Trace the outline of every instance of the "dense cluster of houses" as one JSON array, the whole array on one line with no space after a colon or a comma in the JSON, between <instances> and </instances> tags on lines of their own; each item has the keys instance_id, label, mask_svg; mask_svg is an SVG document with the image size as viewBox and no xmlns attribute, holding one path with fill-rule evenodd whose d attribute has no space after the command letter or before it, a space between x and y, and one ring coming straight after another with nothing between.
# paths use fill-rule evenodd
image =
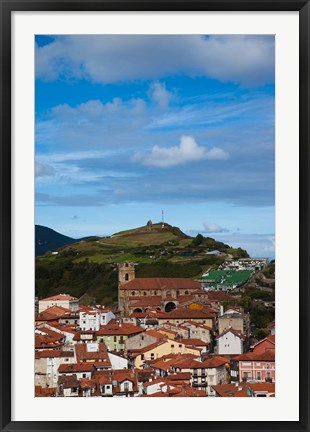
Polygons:
<instances>
[{"instance_id":1,"label":"dense cluster of houses","mask_svg":"<svg viewBox=\"0 0 310 432\"><path fill-rule=\"evenodd\" d=\"M275 393L275 342L274 325L270 325L270 335L250 346L250 319L241 307L223 309L224 293L214 293L207 298L197 298L197 286L184 302L165 311L166 291L170 289L170 302L177 299L177 291L190 290L191 282L165 279L151 281L150 285L160 293L162 305L157 307L152 304L153 295L142 295L146 300L142 309L126 313L122 310L112 310L100 305L92 306L81 306L78 299L66 294L60 294L44 299L40 299L35 320L35 394L39 397L131 397L273 397ZM138 292L138 288L147 286L147 281L136 280L136 286L131 282L130 290ZM119 290L123 290L129 279L120 283ZM131 306L128 299L127 310Z\"/></svg>"}]
</instances>

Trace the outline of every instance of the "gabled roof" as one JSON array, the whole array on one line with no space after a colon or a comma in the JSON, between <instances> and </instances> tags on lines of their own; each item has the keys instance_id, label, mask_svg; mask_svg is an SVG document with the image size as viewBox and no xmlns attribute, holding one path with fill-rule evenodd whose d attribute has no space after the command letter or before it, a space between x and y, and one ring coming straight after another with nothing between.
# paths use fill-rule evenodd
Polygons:
<instances>
[{"instance_id":1,"label":"gabled roof","mask_svg":"<svg viewBox=\"0 0 310 432\"><path fill-rule=\"evenodd\" d=\"M229 359L226 358L221 356L215 356L211 358L209 358L207 359L202 362L202 367L207 368L216 368L224 365L228 363L229 363Z\"/></svg>"},{"instance_id":2,"label":"gabled roof","mask_svg":"<svg viewBox=\"0 0 310 432\"><path fill-rule=\"evenodd\" d=\"M216 337L216 339L218 339L224 336L225 334L230 333L231 333L237 337L243 340L245 340L245 336L241 333L238 331L230 327L231 328L226 329L226 330Z\"/></svg>"},{"instance_id":3,"label":"gabled roof","mask_svg":"<svg viewBox=\"0 0 310 432\"><path fill-rule=\"evenodd\" d=\"M75 297L71 296L67 294L60 294L39 300L40 301L62 301L79 300Z\"/></svg>"},{"instance_id":4,"label":"gabled roof","mask_svg":"<svg viewBox=\"0 0 310 432\"><path fill-rule=\"evenodd\" d=\"M81 389L97 388L96 387L96 381L92 379L83 378L79 380L79 385Z\"/></svg>"}]
</instances>

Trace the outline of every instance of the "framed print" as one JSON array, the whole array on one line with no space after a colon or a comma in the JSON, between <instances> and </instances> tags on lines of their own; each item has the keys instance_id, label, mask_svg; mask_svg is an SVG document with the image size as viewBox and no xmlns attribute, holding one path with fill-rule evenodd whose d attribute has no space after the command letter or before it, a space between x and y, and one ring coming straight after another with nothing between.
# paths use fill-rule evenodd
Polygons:
<instances>
[{"instance_id":1,"label":"framed print","mask_svg":"<svg viewBox=\"0 0 310 432\"><path fill-rule=\"evenodd\" d=\"M176 3L99 1L93 2L1 1L1 175L1 430L139 430L144 428L170 430L309 430L308 236L309 162L309 1L213 1Z\"/></svg>"}]
</instances>

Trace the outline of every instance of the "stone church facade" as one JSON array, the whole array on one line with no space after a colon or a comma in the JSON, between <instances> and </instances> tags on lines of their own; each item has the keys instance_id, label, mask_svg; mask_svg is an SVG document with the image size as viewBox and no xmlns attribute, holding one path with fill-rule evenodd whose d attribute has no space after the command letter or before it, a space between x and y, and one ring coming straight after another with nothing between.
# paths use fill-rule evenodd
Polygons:
<instances>
[{"instance_id":1,"label":"stone church facade","mask_svg":"<svg viewBox=\"0 0 310 432\"><path fill-rule=\"evenodd\" d=\"M148 309L153 309L160 310L164 312L168 312L188 302L199 299L203 300L206 294L202 289L199 282L188 278L136 278L134 263L126 262L119 265L119 279L118 294L119 308L123 316L127 316L134 312L144 312Z\"/></svg>"}]
</instances>

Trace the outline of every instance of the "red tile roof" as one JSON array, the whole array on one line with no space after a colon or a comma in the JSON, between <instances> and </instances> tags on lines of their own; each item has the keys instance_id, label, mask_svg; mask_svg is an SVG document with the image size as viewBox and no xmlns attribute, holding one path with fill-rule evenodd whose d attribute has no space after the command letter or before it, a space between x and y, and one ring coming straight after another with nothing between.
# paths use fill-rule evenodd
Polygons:
<instances>
[{"instance_id":1,"label":"red tile roof","mask_svg":"<svg viewBox=\"0 0 310 432\"><path fill-rule=\"evenodd\" d=\"M165 289L163 290L176 289L183 289L196 290L201 288L200 283L191 279L185 278L137 278L132 280L121 285L121 289L130 290L149 290L147 289L156 290L160 290Z\"/></svg>"},{"instance_id":2,"label":"red tile roof","mask_svg":"<svg viewBox=\"0 0 310 432\"><path fill-rule=\"evenodd\" d=\"M144 331L142 328L131 324L123 323L122 324L116 323L111 324L111 322L106 325L102 326L101 326L100 330L99 330L95 333L98 335L106 336L104 335L132 335L140 333Z\"/></svg>"},{"instance_id":3,"label":"red tile roof","mask_svg":"<svg viewBox=\"0 0 310 432\"><path fill-rule=\"evenodd\" d=\"M131 297L129 298L129 302L131 307L159 307L161 304L161 298L156 296L141 296L139 297Z\"/></svg>"},{"instance_id":4,"label":"red tile roof","mask_svg":"<svg viewBox=\"0 0 310 432\"><path fill-rule=\"evenodd\" d=\"M211 358L209 358L207 359L202 362L202 367L207 368L216 368L222 366L226 364L229 364L229 359L226 358L221 356L215 356Z\"/></svg>"},{"instance_id":5,"label":"red tile roof","mask_svg":"<svg viewBox=\"0 0 310 432\"><path fill-rule=\"evenodd\" d=\"M91 372L94 368L94 367L93 363L79 363L75 364L61 364L58 369L58 373L70 373L87 372Z\"/></svg>"},{"instance_id":6,"label":"red tile roof","mask_svg":"<svg viewBox=\"0 0 310 432\"><path fill-rule=\"evenodd\" d=\"M227 300L232 300L235 298L229 295L224 292L218 291L207 291L206 294L207 294L207 298L212 301L219 301L219 302Z\"/></svg>"},{"instance_id":7,"label":"red tile roof","mask_svg":"<svg viewBox=\"0 0 310 432\"><path fill-rule=\"evenodd\" d=\"M56 391L57 389L53 387L47 387L35 386L35 397L51 397L56 396Z\"/></svg>"},{"instance_id":8,"label":"red tile roof","mask_svg":"<svg viewBox=\"0 0 310 432\"><path fill-rule=\"evenodd\" d=\"M267 352L259 353L252 352L248 353L239 355L233 358L234 361L261 361L274 362L275 360L275 353L272 351L265 351Z\"/></svg>"},{"instance_id":9,"label":"red tile roof","mask_svg":"<svg viewBox=\"0 0 310 432\"><path fill-rule=\"evenodd\" d=\"M89 344L83 343L79 344L76 344L75 347L76 352L77 362L90 361L100 361L104 364L107 365L111 365L108 354L106 346L104 343L98 343L98 351L94 351L94 352L87 351L87 346L88 348Z\"/></svg>"},{"instance_id":10,"label":"red tile roof","mask_svg":"<svg viewBox=\"0 0 310 432\"><path fill-rule=\"evenodd\" d=\"M181 343L185 344L187 346L196 346L200 347L203 346L207 346L210 344L206 342L205 342L200 339L195 338L192 338L188 339L182 339Z\"/></svg>"},{"instance_id":11,"label":"red tile roof","mask_svg":"<svg viewBox=\"0 0 310 432\"><path fill-rule=\"evenodd\" d=\"M198 309L197 309L178 308L180 309L175 309L167 313L160 318L163 319L161 318L170 319L178 319L176 318L185 319L209 319L214 317L214 315L206 311Z\"/></svg>"},{"instance_id":12,"label":"red tile roof","mask_svg":"<svg viewBox=\"0 0 310 432\"><path fill-rule=\"evenodd\" d=\"M51 301L66 300L64 301L71 300L79 300L75 297L73 297L67 294L60 294L53 296L39 300L40 301Z\"/></svg>"},{"instance_id":13,"label":"red tile roof","mask_svg":"<svg viewBox=\"0 0 310 432\"><path fill-rule=\"evenodd\" d=\"M97 388L96 387L96 381L92 379L83 378L79 380L79 385L81 389Z\"/></svg>"},{"instance_id":14,"label":"red tile roof","mask_svg":"<svg viewBox=\"0 0 310 432\"><path fill-rule=\"evenodd\" d=\"M64 351L56 349L57 350L48 349L50 350L46 350L36 351L35 354L35 358L37 359L44 358L63 357L74 357L74 352L72 351Z\"/></svg>"},{"instance_id":15,"label":"red tile roof","mask_svg":"<svg viewBox=\"0 0 310 432\"><path fill-rule=\"evenodd\" d=\"M57 348L64 345L64 342L65 336L61 334L58 335L58 337L53 337L48 335L36 334L35 335L35 349L52 348L52 349Z\"/></svg>"}]
</instances>

